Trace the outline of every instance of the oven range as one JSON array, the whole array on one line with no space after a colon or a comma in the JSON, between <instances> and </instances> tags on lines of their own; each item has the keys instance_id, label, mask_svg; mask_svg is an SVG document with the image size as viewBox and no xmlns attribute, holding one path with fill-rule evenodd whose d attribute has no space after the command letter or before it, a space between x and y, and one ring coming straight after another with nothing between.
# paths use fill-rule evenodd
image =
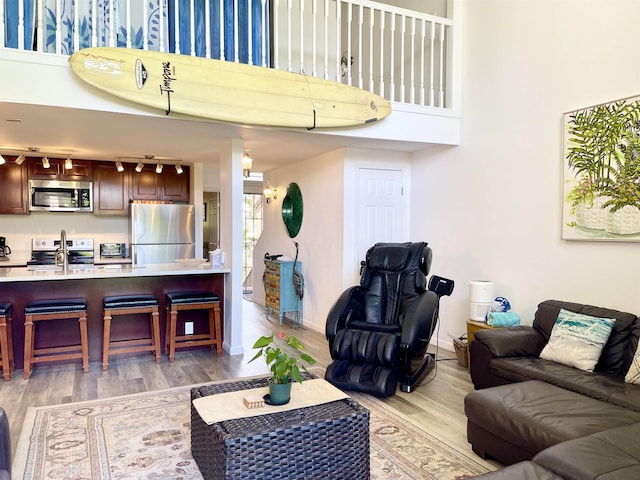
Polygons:
<instances>
[{"instance_id":1,"label":"oven range","mask_svg":"<svg viewBox=\"0 0 640 480\"><path fill-rule=\"evenodd\" d=\"M53 239L51 238L32 238L31 260L27 261L27 265L55 265L56 261L56 251L61 248L61 242L60 238ZM79 239L67 239L68 260L69 264L94 264L94 258L93 239L81 238Z\"/></svg>"}]
</instances>

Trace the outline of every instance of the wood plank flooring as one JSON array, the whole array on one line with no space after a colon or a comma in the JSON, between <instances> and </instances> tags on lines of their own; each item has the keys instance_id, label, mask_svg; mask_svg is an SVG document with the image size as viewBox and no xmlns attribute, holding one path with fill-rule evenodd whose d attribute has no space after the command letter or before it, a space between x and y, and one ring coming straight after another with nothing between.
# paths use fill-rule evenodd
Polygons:
<instances>
[{"instance_id":1,"label":"wood plank flooring","mask_svg":"<svg viewBox=\"0 0 640 480\"><path fill-rule=\"evenodd\" d=\"M245 355L216 357L210 350L178 351L175 362L170 365L165 355L161 364L156 364L151 355L128 357L112 357L108 371L102 371L101 362L92 362L88 373L83 373L80 364L46 366L37 364L29 380L23 380L21 370L15 371L10 382L0 382L0 404L6 411L10 420L13 452L17 444L27 408L110 397L206 382L269 373L263 361L248 363L254 353L251 347L256 338L275 330L295 335L303 342L323 370L330 361L326 339L323 334L301 327L291 328L291 321L287 319L281 328L273 317L266 321L262 307L245 300L243 306ZM473 390L467 369L458 365L454 352L441 348L436 368L428 376L423 384L410 394L400 392L384 401L421 425L430 433L450 444L492 469L500 465L493 462L485 462L474 454L466 440L466 419L463 409L463 397Z\"/></svg>"}]
</instances>

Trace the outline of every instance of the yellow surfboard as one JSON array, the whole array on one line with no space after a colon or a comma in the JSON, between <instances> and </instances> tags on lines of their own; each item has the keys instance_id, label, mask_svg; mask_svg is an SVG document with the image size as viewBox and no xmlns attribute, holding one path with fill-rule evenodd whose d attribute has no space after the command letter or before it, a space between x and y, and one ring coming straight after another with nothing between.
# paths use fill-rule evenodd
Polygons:
<instances>
[{"instance_id":1,"label":"yellow surfboard","mask_svg":"<svg viewBox=\"0 0 640 480\"><path fill-rule=\"evenodd\" d=\"M228 122L269 126L314 128L359 126L382 119L391 112L390 103L379 96L364 90L339 83L295 73L238 63L175 54L124 48L97 47L79 50L68 59L74 73L90 84L113 95L135 102L164 110L167 115L174 112Z\"/></svg>"}]
</instances>

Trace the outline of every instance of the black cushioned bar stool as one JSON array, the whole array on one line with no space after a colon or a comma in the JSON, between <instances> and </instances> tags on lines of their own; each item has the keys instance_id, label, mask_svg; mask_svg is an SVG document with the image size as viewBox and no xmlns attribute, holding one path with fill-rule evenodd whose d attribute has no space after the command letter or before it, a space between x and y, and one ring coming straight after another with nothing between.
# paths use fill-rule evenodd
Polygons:
<instances>
[{"instance_id":1,"label":"black cushioned bar stool","mask_svg":"<svg viewBox=\"0 0 640 480\"><path fill-rule=\"evenodd\" d=\"M102 369L107 371L109 363L109 356L115 354L144 352L149 351L153 353L157 363L161 363L161 355L159 322L158 301L154 295L142 294L141 295L109 296L104 298L103 354ZM151 326L150 337L139 338L111 341L111 323L113 315L150 314Z\"/></svg>"},{"instance_id":2,"label":"black cushioned bar stool","mask_svg":"<svg viewBox=\"0 0 640 480\"><path fill-rule=\"evenodd\" d=\"M166 297L167 319L166 327L165 354L168 354L170 363L175 360L175 348L210 345L211 350L216 350L218 358L222 355L220 310L220 301L218 296L210 292L191 291L187 292L168 293ZM177 336L178 312L186 310L208 310L209 327L207 333Z\"/></svg>"},{"instance_id":3,"label":"black cushioned bar stool","mask_svg":"<svg viewBox=\"0 0 640 480\"><path fill-rule=\"evenodd\" d=\"M14 362L13 342L12 329L12 304L8 302L0 302L0 360L3 372L4 381L9 381L11 378L11 372L15 369Z\"/></svg>"},{"instance_id":4,"label":"black cushioned bar stool","mask_svg":"<svg viewBox=\"0 0 640 480\"><path fill-rule=\"evenodd\" d=\"M25 306L25 333L24 366L23 377L28 380L32 371L32 364L44 362L82 359L83 369L85 373L89 371L89 363L87 325L87 307L86 300L82 298L62 299L33 301ZM73 319L78 318L80 333L80 343L66 346L42 348L35 349L35 338L36 334L35 323L41 321L54 321L64 319Z\"/></svg>"}]
</instances>

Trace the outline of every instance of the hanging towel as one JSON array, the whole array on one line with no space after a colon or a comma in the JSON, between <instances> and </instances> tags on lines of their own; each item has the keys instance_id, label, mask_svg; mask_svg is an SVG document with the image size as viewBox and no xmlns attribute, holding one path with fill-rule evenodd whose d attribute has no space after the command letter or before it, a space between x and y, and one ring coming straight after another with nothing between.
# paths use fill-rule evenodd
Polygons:
<instances>
[{"instance_id":1,"label":"hanging towel","mask_svg":"<svg viewBox=\"0 0 640 480\"><path fill-rule=\"evenodd\" d=\"M514 312L491 312L488 316L487 323L494 327L512 327L520 325L520 318L518 314Z\"/></svg>"}]
</instances>

